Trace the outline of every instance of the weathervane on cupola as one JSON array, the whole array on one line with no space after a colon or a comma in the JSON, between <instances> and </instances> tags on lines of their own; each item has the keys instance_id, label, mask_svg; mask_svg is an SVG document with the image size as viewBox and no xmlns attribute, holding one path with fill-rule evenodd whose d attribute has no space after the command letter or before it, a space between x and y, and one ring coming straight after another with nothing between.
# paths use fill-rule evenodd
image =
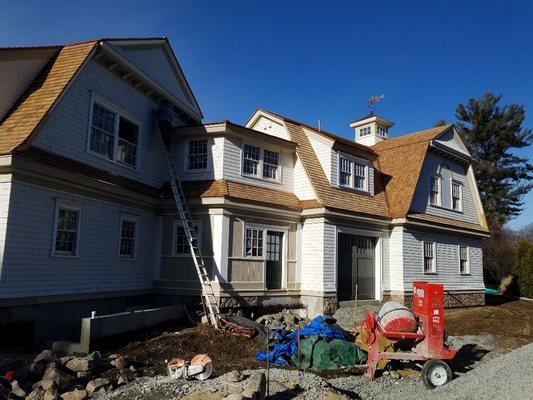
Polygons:
<instances>
[{"instance_id":1,"label":"weathervane on cupola","mask_svg":"<svg viewBox=\"0 0 533 400\"><path fill-rule=\"evenodd\" d=\"M354 138L357 143L367 146L372 146L383 140L388 140L388 131L394 124L394 123L376 114L375 113L375 104L384 99L384 94L370 97L366 102L369 108L369 114L350 123L349 126L354 129L355 136Z\"/></svg>"}]
</instances>

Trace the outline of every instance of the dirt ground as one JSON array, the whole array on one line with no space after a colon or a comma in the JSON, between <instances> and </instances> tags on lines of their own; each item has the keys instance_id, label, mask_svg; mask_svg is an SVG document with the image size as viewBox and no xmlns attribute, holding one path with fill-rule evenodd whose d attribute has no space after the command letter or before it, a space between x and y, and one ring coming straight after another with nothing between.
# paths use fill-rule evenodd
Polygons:
<instances>
[{"instance_id":1,"label":"dirt ground","mask_svg":"<svg viewBox=\"0 0 533 400\"><path fill-rule=\"evenodd\" d=\"M209 326L203 325L197 327L180 330L178 334L162 334L155 337L148 334L136 342L121 342L129 343L119 347L106 348L106 353L117 353L135 358L153 364L154 373L166 373L166 361L174 357L189 358L198 353L206 353L217 363L213 376L218 376L236 369L252 369L264 366L254 359L257 351L263 350L262 346L249 339L224 334ZM497 345L509 351L533 342L533 301L518 300L499 305L458 309L451 309L446 311L446 329L449 335L457 336L472 335L478 335L482 333L488 333L497 337ZM319 374L325 377L337 376L333 370Z\"/></svg>"}]
</instances>

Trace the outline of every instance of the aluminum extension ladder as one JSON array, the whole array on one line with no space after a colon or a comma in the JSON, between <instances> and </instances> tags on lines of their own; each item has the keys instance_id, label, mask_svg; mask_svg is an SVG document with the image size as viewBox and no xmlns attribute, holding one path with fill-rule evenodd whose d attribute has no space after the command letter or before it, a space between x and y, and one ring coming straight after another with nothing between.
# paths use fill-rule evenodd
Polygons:
<instances>
[{"instance_id":1,"label":"aluminum extension ladder","mask_svg":"<svg viewBox=\"0 0 533 400\"><path fill-rule=\"evenodd\" d=\"M174 163L165 143L162 135L156 120L154 131L159 136L165 157L170 178L170 183L175 204L188 241L191 253L200 282L202 290L202 295L201 295L204 311L209 321L214 327L218 327L218 322L220 318L220 313L217 300L209 277L206 270L205 263L200 251L197 233L194 228L182 186L177 177Z\"/></svg>"}]
</instances>

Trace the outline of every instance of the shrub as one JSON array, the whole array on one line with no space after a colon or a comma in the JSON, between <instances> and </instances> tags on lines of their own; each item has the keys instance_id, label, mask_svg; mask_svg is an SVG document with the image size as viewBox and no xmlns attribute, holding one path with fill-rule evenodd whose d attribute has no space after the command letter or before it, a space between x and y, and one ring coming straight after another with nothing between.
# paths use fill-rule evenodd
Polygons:
<instances>
[{"instance_id":1,"label":"shrub","mask_svg":"<svg viewBox=\"0 0 533 400\"><path fill-rule=\"evenodd\" d=\"M521 240L516 250L515 256L515 260L513 268L513 274L516 276L521 296L528 297L533 297L533 242L529 242L525 240Z\"/></svg>"}]
</instances>

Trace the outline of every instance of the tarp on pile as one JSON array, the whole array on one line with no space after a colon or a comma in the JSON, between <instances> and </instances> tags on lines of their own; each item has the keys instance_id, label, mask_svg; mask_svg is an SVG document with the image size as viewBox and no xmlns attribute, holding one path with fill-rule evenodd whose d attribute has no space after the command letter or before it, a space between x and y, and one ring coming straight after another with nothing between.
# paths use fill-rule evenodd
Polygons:
<instances>
[{"instance_id":1,"label":"tarp on pile","mask_svg":"<svg viewBox=\"0 0 533 400\"><path fill-rule=\"evenodd\" d=\"M317 336L311 336L300 341L300 350L291 357L292 363L301 369L312 369L317 371L330 370L335 370L344 367L354 365L362 365L366 360L366 353L353 343L347 341L335 339L329 342L326 340Z\"/></svg>"},{"instance_id":2,"label":"tarp on pile","mask_svg":"<svg viewBox=\"0 0 533 400\"><path fill-rule=\"evenodd\" d=\"M292 355L296 353L298 345L297 331L286 332L280 329L274 331L278 342L270 352L257 352L256 359L265 363L268 356L268 362L273 364L284 365L288 365ZM316 336L331 340L335 339L346 340L348 337L345 331L338 327L327 323L323 316L318 316L303 328L299 330L300 338L307 336Z\"/></svg>"}]
</instances>

